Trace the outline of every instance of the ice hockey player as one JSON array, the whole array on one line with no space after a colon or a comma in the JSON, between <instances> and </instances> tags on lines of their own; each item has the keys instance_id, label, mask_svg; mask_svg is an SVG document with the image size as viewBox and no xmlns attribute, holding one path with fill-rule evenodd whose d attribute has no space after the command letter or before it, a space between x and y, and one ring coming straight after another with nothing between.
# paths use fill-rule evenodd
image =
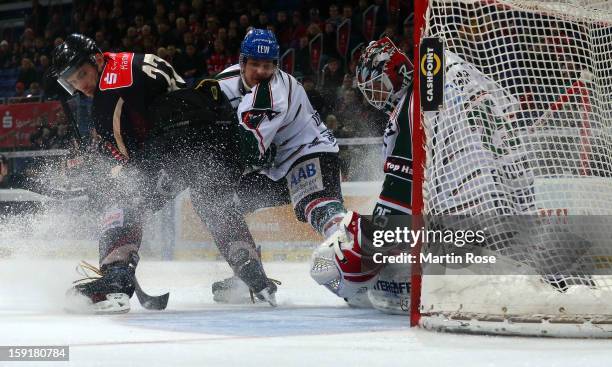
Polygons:
<instances>
[{"instance_id":1,"label":"ice hockey player","mask_svg":"<svg viewBox=\"0 0 612 367\"><path fill-rule=\"evenodd\" d=\"M429 198L429 206L439 213L467 215L482 214L505 215L523 213L529 203L511 199L516 196L507 191L527 186L532 177L511 174L520 171L520 145L508 127L519 105L515 99L474 67L451 52L445 51L446 73L444 95L444 109L439 112L427 112L431 124L437 127L431 141L444 142L450 158L434 160L428 167L427 177L436 176L440 187L455 188L437 191L435 197ZM371 104L389 114L389 121L384 135L385 179L373 216L373 226L386 222L385 217L412 213L412 156L413 66L407 57L386 37L370 43L361 56L356 71L359 89ZM393 312L405 312L409 309L410 267L406 265L384 267L367 269L368 273L363 274L361 264L368 254L362 251L368 239L365 220L356 213L349 213L343 220L341 229L314 252L311 273L313 278L339 296L363 302L365 292L374 307ZM504 185L500 185L496 168L501 166L509 171L504 176ZM474 115L488 117L481 123L474 123ZM488 118L495 122L495 129L488 129ZM462 169L458 166L471 166L473 171ZM496 234L488 233L488 240ZM448 172L464 172L460 174L452 174ZM435 175L443 171L445 175ZM470 157L469 164L465 158Z\"/></svg>"},{"instance_id":2,"label":"ice hockey player","mask_svg":"<svg viewBox=\"0 0 612 367\"><path fill-rule=\"evenodd\" d=\"M87 297L87 309L99 313L127 312L130 308L129 299L135 290L134 275L139 259L138 253L142 237L143 216L147 209L156 210L167 200L184 188L190 188L192 201L197 212L210 231L219 250L239 278L245 282L257 297L275 305L276 285L267 278L243 216L232 206L232 199L244 167L235 154L237 126L231 106L215 80L203 80L194 88L183 88L186 84L167 62L152 54L116 53L102 53L91 38L73 33L53 51L51 78L55 79L70 94L79 92L93 99L92 116L96 132L101 139L100 150L112 158L112 177L103 177L93 184L108 203L108 209L103 217L99 246L100 278L77 284L69 294Z\"/></svg>"},{"instance_id":3,"label":"ice hockey player","mask_svg":"<svg viewBox=\"0 0 612 367\"><path fill-rule=\"evenodd\" d=\"M224 93L228 98L236 112L240 124L241 152L243 161L258 167L254 172L243 177L240 187L251 194L250 201L243 196L239 207L248 211L260 207L291 203L298 220L308 223L325 238L334 233L339 222L346 212L343 203L340 184L338 145L330 130L326 128L317 111L312 107L302 86L296 79L279 68L279 46L272 31L252 28L241 43L239 63L228 68L216 76ZM216 300L225 301L239 286L233 277L212 285Z\"/></svg>"},{"instance_id":4,"label":"ice hockey player","mask_svg":"<svg viewBox=\"0 0 612 367\"><path fill-rule=\"evenodd\" d=\"M335 294L346 299L351 305L367 307L371 304L375 307L387 312L401 313L408 312L410 265L404 264L382 267L362 267L367 256L362 250L363 244L372 228L389 216L411 214L412 154L411 118L413 66L408 57L397 48L389 38L385 37L379 40L371 42L361 55L356 70L358 87L370 104L390 115L384 134L383 153L385 158L384 169L385 176L382 188L372 215L373 223L368 222L355 212L348 212L342 220L340 228L312 254L311 275L317 283L323 285Z\"/></svg>"}]
</instances>

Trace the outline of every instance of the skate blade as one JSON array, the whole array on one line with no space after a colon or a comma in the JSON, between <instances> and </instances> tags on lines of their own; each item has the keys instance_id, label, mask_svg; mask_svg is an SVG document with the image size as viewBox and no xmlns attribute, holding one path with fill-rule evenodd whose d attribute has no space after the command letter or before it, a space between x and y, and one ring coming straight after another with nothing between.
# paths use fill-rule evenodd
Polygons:
<instances>
[{"instance_id":1,"label":"skate blade","mask_svg":"<svg viewBox=\"0 0 612 367\"><path fill-rule=\"evenodd\" d=\"M278 304L276 300L274 295L272 295L270 299L267 299L267 300L270 305L270 306L274 307L278 307Z\"/></svg>"},{"instance_id":2,"label":"skate blade","mask_svg":"<svg viewBox=\"0 0 612 367\"><path fill-rule=\"evenodd\" d=\"M272 307L277 307L278 305L276 300L275 293L269 293L267 289L265 289L261 291L256 298L260 297L264 299L263 300L267 301Z\"/></svg>"},{"instance_id":3,"label":"skate blade","mask_svg":"<svg viewBox=\"0 0 612 367\"><path fill-rule=\"evenodd\" d=\"M238 294L232 291L222 291L220 290L213 293L213 299L216 303L227 304L239 305L250 304L263 304L267 303L273 307L277 307L277 303L276 301L275 294L270 294L266 291L264 295L263 292L252 298L249 293L245 294Z\"/></svg>"},{"instance_id":4,"label":"skate blade","mask_svg":"<svg viewBox=\"0 0 612 367\"><path fill-rule=\"evenodd\" d=\"M77 314L112 315L128 313L130 310L130 299L128 295L124 293L114 293L106 295L107 299L93 304L90 299L82 295L72 295L63 309L68 313Z\"/></svg>"},{"instance_id":5,"label":"skate blade","mask_svg":"<svg viewBox=\"0 0 612 367\"><path fill-rule=\"evenodd\" d=\"M227 304L235 304L239 305L244 304L263 303L267 302L265 300L261 300L257 298L252 299L247 288L246 293L238 294L238 292L221 290L213 292L213 298L214 302L218 303Z\"/></svg>"}]
</instances>

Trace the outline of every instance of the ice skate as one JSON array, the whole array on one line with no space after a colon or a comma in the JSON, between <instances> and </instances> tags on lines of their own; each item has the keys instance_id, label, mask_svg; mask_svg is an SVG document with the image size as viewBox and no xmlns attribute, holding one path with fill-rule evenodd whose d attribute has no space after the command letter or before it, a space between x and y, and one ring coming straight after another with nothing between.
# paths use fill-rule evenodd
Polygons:
<instances>
[{"instance_id":1,"label":"ice skate","mask_svg":"<svg viewBox=\"0 0 612 367\"><path fill-rule=\"evenodd\" d=\"M276 290L277 292L277 287L273 280L269 279L268 280L268 286L259 292L258 293L254 293L255 297L256 298L261 301L265 301L269 303L272 307L277 307L277 302L275 296Z\"/></svg>"},{"instance_id":2,"label":"ice skate","mask_svg":"<svg viewBox=\"0 0 612 367\"><path fill-rule=\"evenodd\" d=\"M220 281L214 282L212 286L213 298L214 301L219 303L240 304L267 302L276 307L275 296L277 289L277 285L281 285L280 281L268 278L268 286L263 290L258 293L253 292L241 279L236 276L233 276Z\"/></svg>"},{"instance_id":3,"label":"ice skate","mask_svg":"<svg viewBox=\"0 0 612 367\"><path fill-rule=\"evenodd\" d=\"M76 270L86 277L75 282L75 286L68 290L66 295L67 303L65 308L68 312L77 313L111 314L126 313L130 311L130 299L134 292L134 281L135 267L124 263L116 263L106 266L100 270L94 266L83 261Z\"/></svg>"}]
</instances>

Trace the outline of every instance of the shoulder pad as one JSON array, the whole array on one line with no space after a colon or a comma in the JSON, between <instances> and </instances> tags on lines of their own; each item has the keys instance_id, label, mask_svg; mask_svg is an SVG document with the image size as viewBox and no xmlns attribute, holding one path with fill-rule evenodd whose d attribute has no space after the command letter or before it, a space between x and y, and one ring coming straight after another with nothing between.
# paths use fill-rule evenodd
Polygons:
<instances>
[{"instance_id":1,"label":"shoulder pad","mask_svg":"<svg viewBox=\"0 0 612 367\"><path fill-rule=\"evenodd\" d=\"M222 71L214 77L217 80L223 80L241 76L240 75L240 69L236 69L234 70Z\"/></svg>"},{"instance_id":2,"label":"shoulder pad","mask_svg":"<svg viewBox=\"0 0 612 367\"><path fill-rule=\"evenodd\" d=\"M214 79L203 79L197 83L197 84L194 88L195 90L210 96L214 101L218 101L221 97L220 93L221 93L220 87L218 81Z\"/></svg>"},{"instance_id":3,"label":"shoulder pad","mask_svg":"<svg viewBox=\"0 0 612 367\"><path fill-rule=\"evenodd\" d=\"M106 90L122 88L131 86L133 83L133 76L132 65L134 57L134 53L105 53L104 55L106 59L106 64L100 78L99 87L100 90Z\"/></svg>"}]
</instances>

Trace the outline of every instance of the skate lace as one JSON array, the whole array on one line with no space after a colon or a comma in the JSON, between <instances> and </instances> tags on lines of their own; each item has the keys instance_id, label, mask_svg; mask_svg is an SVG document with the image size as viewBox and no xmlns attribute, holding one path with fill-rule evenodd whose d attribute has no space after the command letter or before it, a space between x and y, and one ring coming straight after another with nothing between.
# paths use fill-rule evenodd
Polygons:
<instances>
[{"instance_id":1,"label":"skate lace","mask_svg":"<svg viewBox=\"0 0 612 367\"><path fill-rule=\"evenodd\" d=\"M83 260L75 268L76 272L84 278L73 281L73 284L81 283L83 282L96 280L102 277L102 274L99 268Z\"/></svg>"},{"instance_id":2,"label":"skate lace","mask_svg":"<svg viewBox=\"0 0 612 367\"><path fill-rule=\"evenodd\" d=\"M255 303L255 291L254 293L252 289L249 289L250 296L252 303ZM267 279L278 286L282 284L282 282L278 280L271 278L269 278Z\"/></svg>"}]
</instances>

